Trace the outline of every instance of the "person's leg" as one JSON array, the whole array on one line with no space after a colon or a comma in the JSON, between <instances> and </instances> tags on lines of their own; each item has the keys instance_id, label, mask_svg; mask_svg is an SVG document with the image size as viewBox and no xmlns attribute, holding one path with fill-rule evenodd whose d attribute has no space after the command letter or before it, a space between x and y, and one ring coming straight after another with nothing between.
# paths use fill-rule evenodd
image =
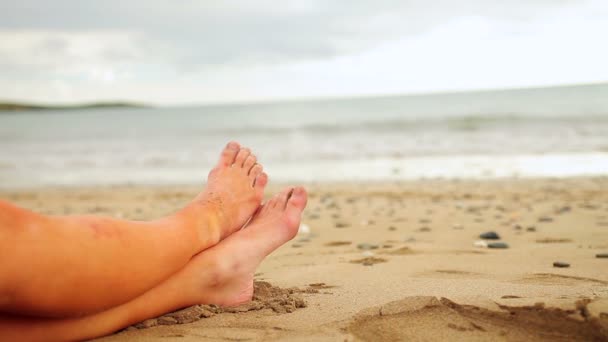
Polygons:
<instances>
[{"instance_id":1,"label":"person's leg","mask_svg":"<svg viewBox=\"0 0 608 342\"><path fill-rule=\"evenodd\" d=\"M184 307L197 304L217 304L223 306L237 305L251 300L253 292L253 276L256 268L263 259L274 250L295 236L299 226L302 212L306 204L306 191L299 186L292 191L287 189L267 202L256 215L245 229L235 233L217 245L195 256L186 267L159 285L131 301L103 312L79 318L65 319L43 319L8 317L0 317L0 340L44 341L57 340L80 340L103 336L135 323Z\"/></svg>"},{"instance_id":2,"label":"person's leg","mask_svg":"<svg viewBox=\"0 0 608 342\"><path fill-rule=\"evenodd\" d=\"M211 171L206 188L196 199L185 208L172 216L151 222L137 222L94 216L60 216L52 217L39 215L0 201L0 312L45 317L68 317L101 311L132 299L153 287L183 267L195 254L217 243L223 238L242 227L259 207L267 177L248 150L235 143L230 143L223 152L217 167Z\"/></svg>"}]
</instances>

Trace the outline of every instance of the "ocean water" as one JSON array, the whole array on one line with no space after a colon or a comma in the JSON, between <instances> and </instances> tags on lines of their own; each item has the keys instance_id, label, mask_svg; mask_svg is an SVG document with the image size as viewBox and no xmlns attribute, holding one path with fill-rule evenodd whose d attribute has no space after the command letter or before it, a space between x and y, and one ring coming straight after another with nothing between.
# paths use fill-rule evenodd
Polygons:
<instances>
[{"instance_id":1,"label":"ocean water","mask_svg":"<svg viewBox=\"0 0 608 342\"><path fill-rule=\"evenodd\" d=\"M202 183L225 143L231 139L253 148L273 181L283 182L366 181L435 178L557 177L589 175L608 175L608 84L581 86L410 96L396 96L256 104L169 108L107 109L0 113L0 188L15 188L50 186L134 184L185 184Z\"/></svg>"}]
</instances>

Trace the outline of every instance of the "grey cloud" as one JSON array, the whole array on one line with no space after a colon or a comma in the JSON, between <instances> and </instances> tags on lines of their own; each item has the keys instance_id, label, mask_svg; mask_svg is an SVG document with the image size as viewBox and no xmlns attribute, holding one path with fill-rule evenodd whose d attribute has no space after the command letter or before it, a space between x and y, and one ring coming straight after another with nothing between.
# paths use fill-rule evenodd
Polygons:
<instances>
[{"instance_id":1,"label":"grey cloud","mask_svg":"<svg viewBox=\"0 0 608 342\"><path fill-rule=\"evenodd\" d=\"M157 62L170 64L179 69L187 70L223 64L270 64L296 60L320 59L358 51L404 35L417 33L430 29L452 17L464 15L481 15L506 20L524 21L538 12L554 6L573 3L577 1L524 0L510 1L428 1L423 0L409 1L386 0L334 1L165 1L158 0L138 1L111 0L103 1L88 0L78 1L57 0L53 1L22 0L18 1L0 0L0 28L11 30L26 29L55 30L81 32L111 30L124 30L140 34L141 38L133 42L142 53L138 54L120 50L107 50L102 57L109 61L133 60L139 62ZM58 51L65 47L60 41L50 41L39 50Z\"/></svg>"}]
</instances>

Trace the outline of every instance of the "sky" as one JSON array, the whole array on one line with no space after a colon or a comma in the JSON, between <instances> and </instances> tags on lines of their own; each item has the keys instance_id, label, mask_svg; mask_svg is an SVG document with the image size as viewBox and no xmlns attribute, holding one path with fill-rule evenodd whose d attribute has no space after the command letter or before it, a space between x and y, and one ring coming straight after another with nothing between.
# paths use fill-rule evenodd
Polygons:
<instances>
[{"instance_id":1,"label":"sky","mask_svg":"<svg viewBox=\"0 0 608 342\"><path fill-rule=\"evenodd\" d=\"M254 1L88 0L72 1L0 0L0 99L44 103L69 103L122 100L164 105L273 101L283 99L454 91L601 82L608 81L608 0L364 0Z\"/></svg>"}]
</instances>

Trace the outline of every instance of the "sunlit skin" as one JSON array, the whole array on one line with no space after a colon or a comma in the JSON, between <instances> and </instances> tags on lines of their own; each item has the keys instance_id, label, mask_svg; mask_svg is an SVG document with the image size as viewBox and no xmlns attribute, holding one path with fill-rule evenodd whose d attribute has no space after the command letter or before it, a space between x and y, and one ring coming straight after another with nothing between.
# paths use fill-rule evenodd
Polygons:
<instances>
[{"instance_id":1,"label":"sunlit skin","mask_svg":"<svg viewBox=\"0 0 608 342\"><path fill-rule=\"evenodd\" d=\"M0 303L0 313L42 317L74 317L103 311L138 297L180 270L198 253L213 246L243 226L260 206L267 177L249 150L232 141L223 151L217 166L210 172L206 188L186 207L170 216L149 222L138 222L95 216L43 216L0 200Z\"/></svg>"},{"instance_id":2,"label":"sunlit skin","mask_svg":"<svg viewBox=\"0 0 608 342\"><path fill-rule=\"evenodd\" d=\"M134 323L194 304L215 304L223 306L233 306L251 300L253 292L253 277L256 268L263 259L274 250L291 239L297 234L302 212L306 205L307 197L306 191L300 187L286 189L268 201L257 213L247 227L233 234L215 246L198 254L183 269L155 287L129 302L98 313L76 318L53 319L0 316L0 340L40 341L59 340L79 340L97 337L111 333Z\"/></svg>"}]
</instances>

